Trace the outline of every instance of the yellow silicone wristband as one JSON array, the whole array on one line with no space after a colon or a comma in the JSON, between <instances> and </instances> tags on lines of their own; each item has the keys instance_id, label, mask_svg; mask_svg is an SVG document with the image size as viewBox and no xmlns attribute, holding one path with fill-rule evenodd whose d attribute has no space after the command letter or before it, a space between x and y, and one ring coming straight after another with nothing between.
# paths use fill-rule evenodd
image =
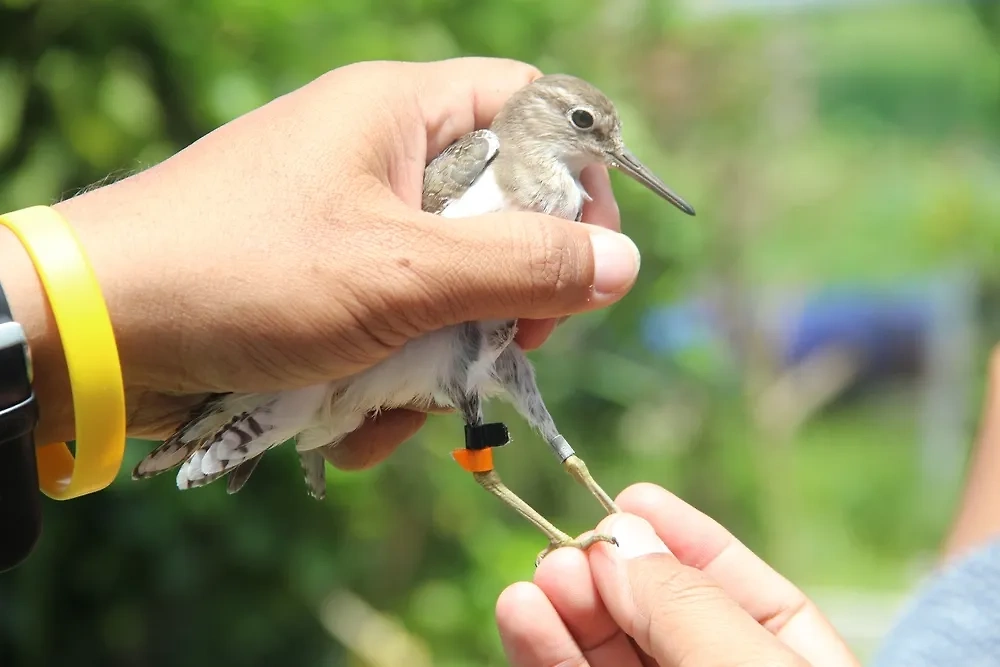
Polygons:
<instances>
[{"instance_id":1,"label":"yellow silicone wristband","mask_svg":"<svg viewBox=\"0 0 1000 667\"><path fill-rule=\"evenodd\" d=\"M73 400L76 439L75 458L65 443L53 443L38 448L37 455L40 488L49 497L61 500L73 498L101 490L112 482L121 466L126 438L126 420L123 382L117 346L106 305L98 283L73 230L53 208L36 206L0 216L0 223L12 230L24 246L33 263L45 290L59 333L66 360Z\"/></svg>"}]
</instances>

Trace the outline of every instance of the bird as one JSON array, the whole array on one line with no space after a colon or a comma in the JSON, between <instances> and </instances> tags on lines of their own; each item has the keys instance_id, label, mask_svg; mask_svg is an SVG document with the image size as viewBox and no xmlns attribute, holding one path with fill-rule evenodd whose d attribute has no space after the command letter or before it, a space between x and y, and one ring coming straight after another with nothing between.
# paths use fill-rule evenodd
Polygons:
<instances>
[{"instance_id":1,"label":"bird","mask_svg":"<svg viewBox=\"0 0 1000 667\"><path fill-rule=\"evenodd\" d=\"M356 375L298 389L273 392L212 394L181 425L134 467L132 479L146 479L178 467L176 483L180 490L200 487L227 476L227 492L236 493L243 487L266 452L294 439L309 495L322 501L326 490L324 448L332 447L361 426L367 415L398 407L450 407L462 415L467 431L484 428L483 401L498 396L505 398L550 447L566 471L598 500L608 514L620 511L560 431L543 401L531 362L515 340L517 319L467 322L442 328L409 341L391 356ZM529 211L581 222L585 202L592 200L581 182L581 173L588 165L601 164L621 171L690 216L696 211L657 177L624 145L620 115L609 97L586 80L567 74L548 74L513 92L487 128L473 130L453 142L425 166L421 208L426 212L452 219L506 211ZM472 473L477 483L533 523L550 541L538 559L563 545L586 549L600 541L616 543L612 536L597 534L572 539L511 491L493 469Z\"/></svg>"}]
</instances>

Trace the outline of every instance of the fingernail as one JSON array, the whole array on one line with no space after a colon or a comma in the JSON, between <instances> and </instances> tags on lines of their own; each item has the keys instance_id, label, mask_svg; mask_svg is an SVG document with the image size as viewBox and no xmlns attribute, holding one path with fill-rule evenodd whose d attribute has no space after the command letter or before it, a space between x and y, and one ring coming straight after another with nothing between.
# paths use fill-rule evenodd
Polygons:
<instances>
[{"instance_id":1,"label":"fingernail","mask_svg":"<svg viewBox=\"0 0 1000 667\"><path fill-rule=\"evenodd\" d=\"M610 530L611 534L618 542L618 554L626 560L657 553L671 553L662 540L658 537L650 524L641 518L630 515L623 515L615 519Z\"/></svg>"},{"instance_id":2,"label":"fingernail","mask_svg":"<svg viewBox=\"0 0 1000 667\"><path fill-rule=\"evenodd\" d=\"M597 228L592 231L590 235L594 258L594 290L598 296L606 295L613 296L619 295L631 287L637 276L640 264L640 252L632 240L623 234Z\"/></svg>"}]
</instances>

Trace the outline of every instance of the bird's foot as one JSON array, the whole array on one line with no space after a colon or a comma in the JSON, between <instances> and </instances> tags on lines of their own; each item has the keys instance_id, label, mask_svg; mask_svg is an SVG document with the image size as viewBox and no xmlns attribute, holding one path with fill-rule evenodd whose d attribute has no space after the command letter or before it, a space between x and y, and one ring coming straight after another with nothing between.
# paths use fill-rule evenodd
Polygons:
<instances>
[{"instance_id":1,"label":"bird's foot","mask_svg":"<svg viewBox=\"0 0 1000 667\"><path fill-rule=\"evenodd\" d=\"M618 541L613 537L609 535L599 534L593 534L583 538L569 538L562 540L553 540L550 545L537 556L535 563L537 567L548 554L562 547L572 547L585 551L598 542L606 542L618 547Z\"/></svg>"}]
</instances>

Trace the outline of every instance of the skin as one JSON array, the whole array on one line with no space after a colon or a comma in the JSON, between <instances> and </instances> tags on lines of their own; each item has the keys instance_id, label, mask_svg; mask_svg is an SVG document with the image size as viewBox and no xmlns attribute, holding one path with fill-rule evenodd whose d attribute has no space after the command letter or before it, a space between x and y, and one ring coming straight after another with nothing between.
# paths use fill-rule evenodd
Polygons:
<instances>
[{"instance_id":1,"label":"skin","mask_svg":"<svg viewBox=\"0 0 1000 667\"><path fill-rule=\"evenodd\" d=\"M542 344L560 318L614 303L632 287L638 270L638 253L631 241L617 232L620 222L606 169L589 169L583 178L595 200L584 211L586 225L535 214L501 214L463 220L445 220L419 211L424 164L462 134L488 125L511 93L542 75L532 66L508 60L470 58L431 63L372 62L342 67L222 127L167 160L129 178L59 203L55 206L74 227L102 287L116 335L125 381L129 436L161 440L207 392L272 390L298 387L359 372L390 355L410 339L446 325L470 320L523 318L517 341L529 350ZM58 335L41 286L25 252L7 228L0 228L0 277L16 317L27 331L36 371L36 391L43 415L36 433L38 445L74 438L72 402ZM349 469L374 465L420 428L427 414L399 409L373 419L330 454L332 464Z\"/></svg>"},{"instance_id":2,"label":"skin","mask_svg":"<svg viewBox=\"0 0 1000 667\"><path fill-rule=\"evenodd\" d=\"M951 533L945 545L943 560L949 562L962 556L1000 535L1000 442L1000 345L993 350L990 360L987 388L979 434L971 455L968 477Z\"/></svg>"},{"instance_id":3,"label":"skin","mask_svg":"<svg viewBox=\"0 0 1000 667\"><path fill-rule=\"evenodd\" d=\"M496 614L504 649L513 667L545 667L587 665L591 667L748 666L854 667L859 665L837 633L810 600L716 522L660 487L639 483L625 490L616 500L625 513L606 518L596 530L616 536L619 548L600 543L585 553L575 549L558 549L541 562L532 582L519 582L504 590L497 603Z\"/></svg>"}]
</instances>

